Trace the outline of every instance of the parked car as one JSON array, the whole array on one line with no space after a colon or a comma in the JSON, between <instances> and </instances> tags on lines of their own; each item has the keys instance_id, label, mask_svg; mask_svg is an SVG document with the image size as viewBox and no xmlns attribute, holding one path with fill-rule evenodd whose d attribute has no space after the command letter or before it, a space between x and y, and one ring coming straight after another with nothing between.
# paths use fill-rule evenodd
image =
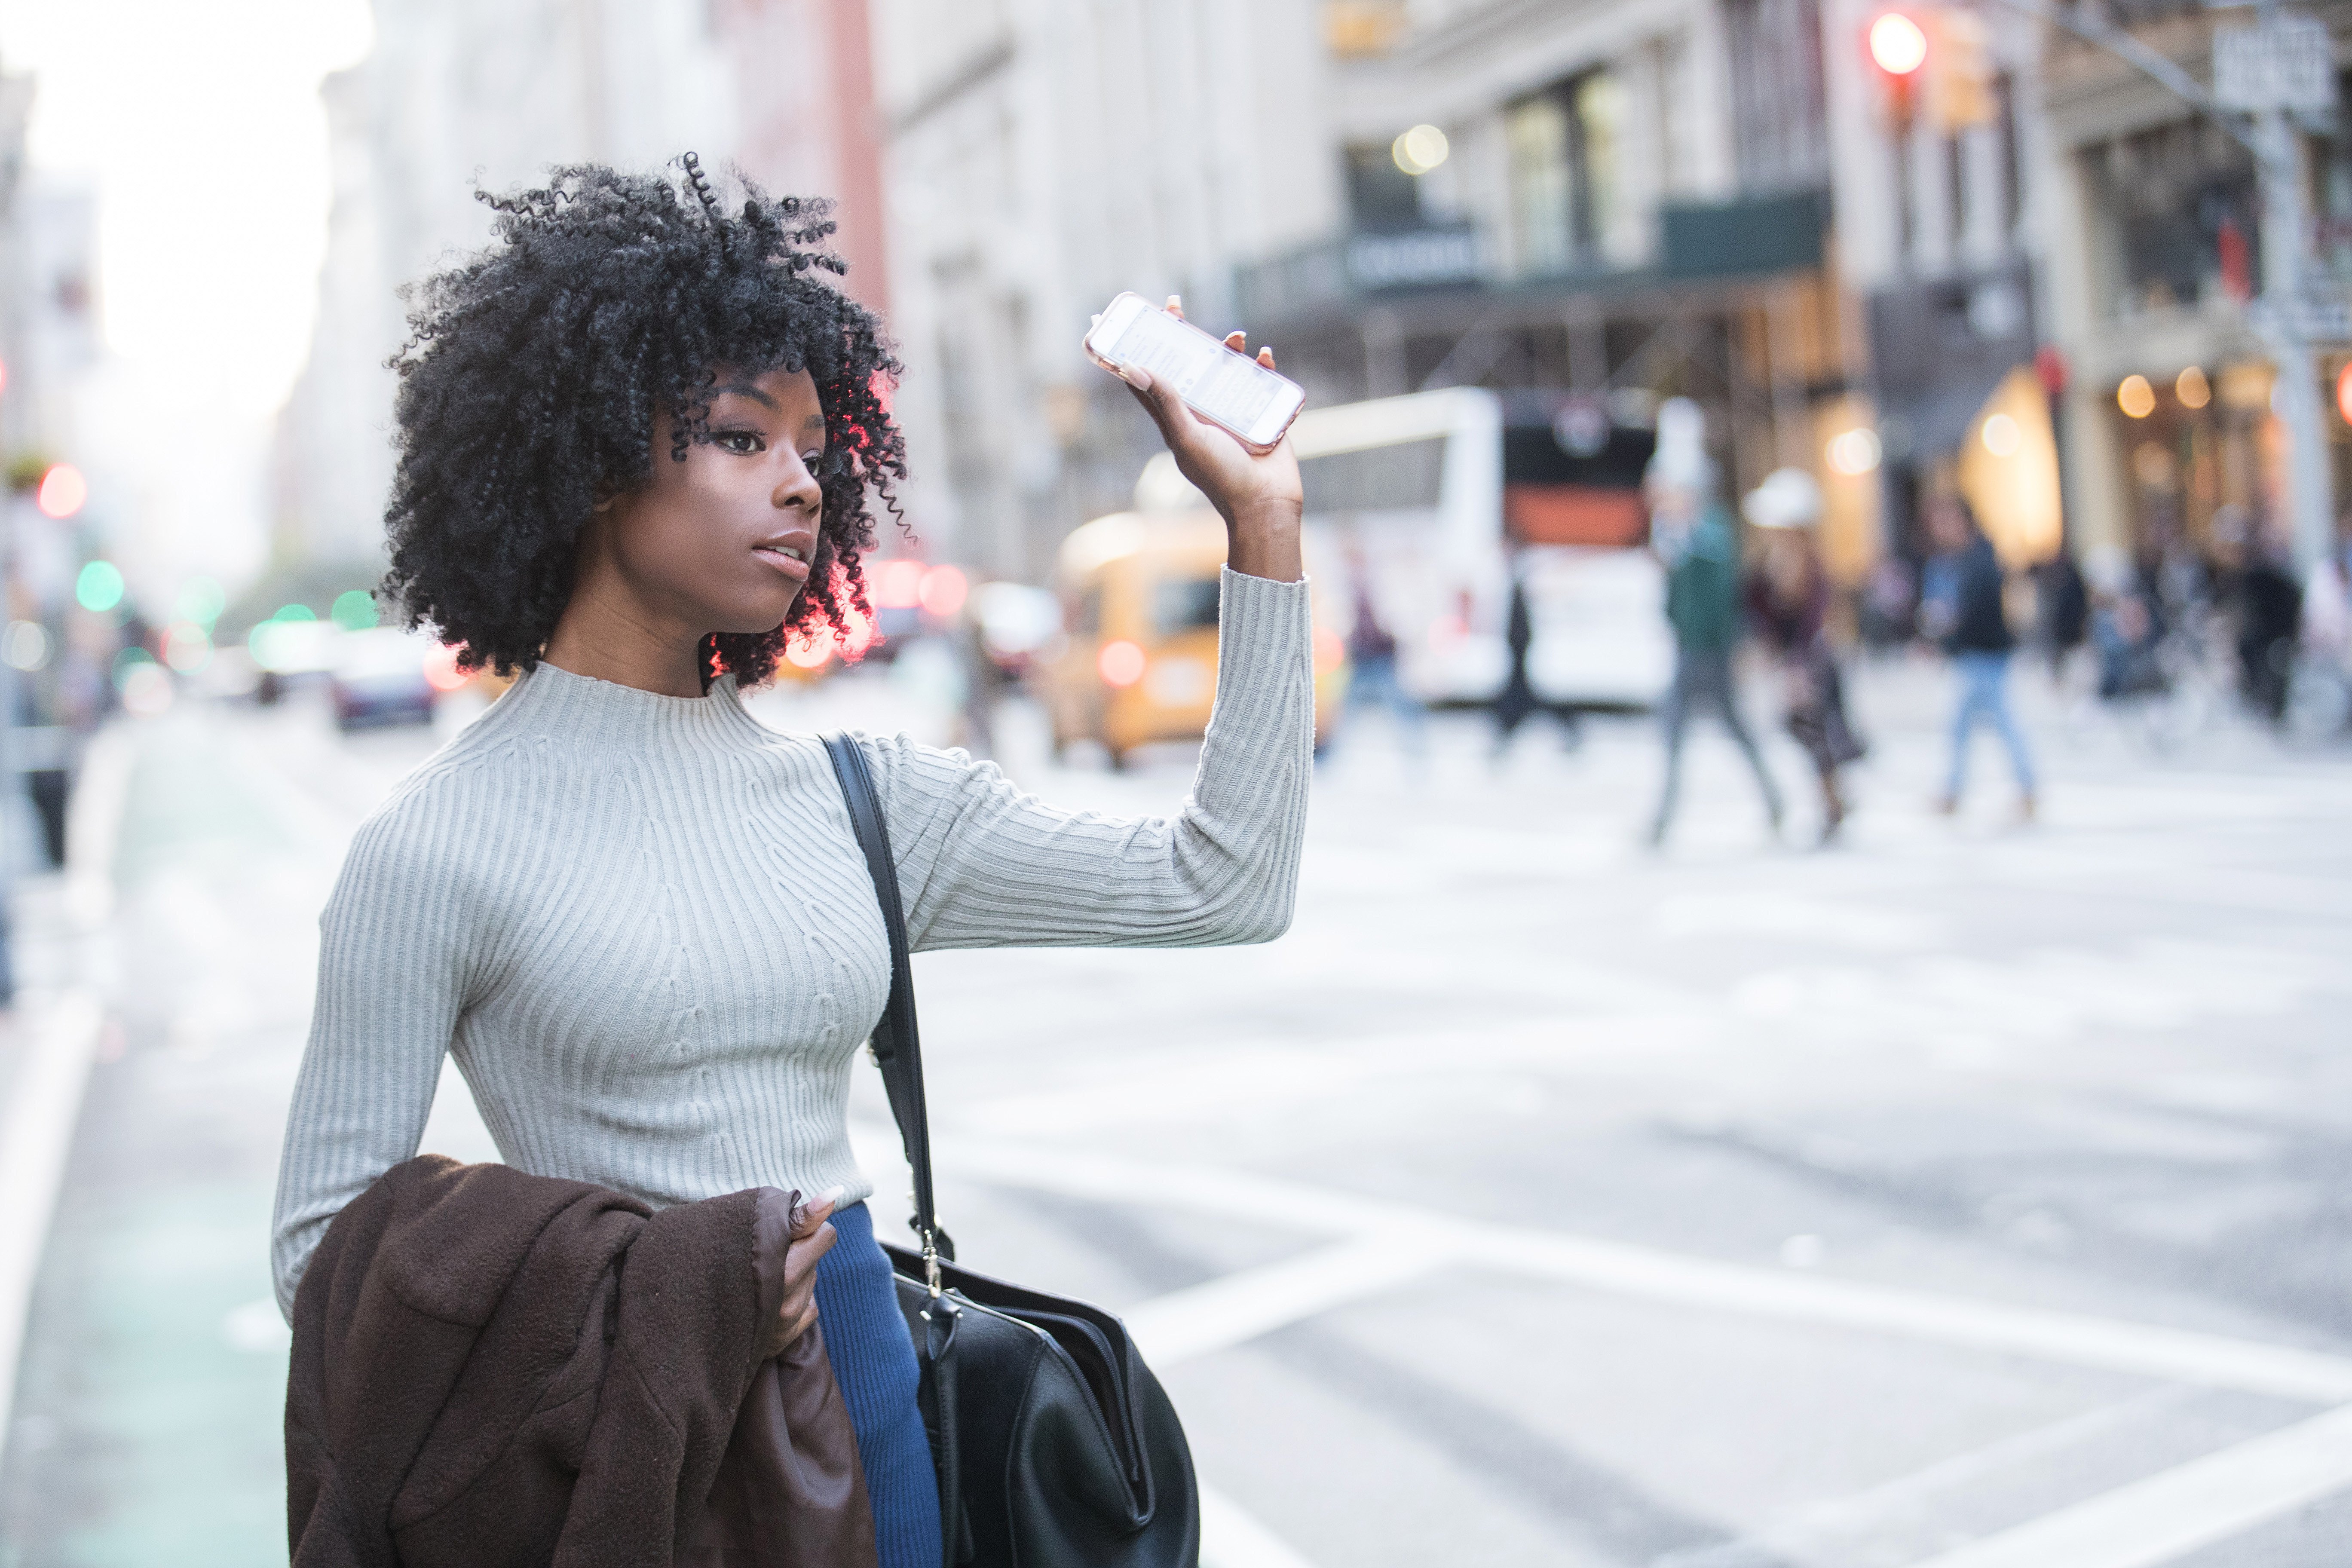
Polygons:
<instances>
[{"instance_id":1,"label":"parked car","mask_svg":"<svg viewBox=\"0 0 2352 1568\"><path fill-rule=\"evenodd\" d=\"M1204 733L1215 689L1220 576L1226 552L1225 528L1213 510L1198 508L1181 510L1141 510L1098 518L1076 530L1064 542L1056 566L1066 631L1057 653L1036 659L1037 686L1051 713L1055 753L1072 740L1090 739L1103 745L1114 768L1123 766L1133 748L1156 742L1197 740ZM1318 586L1315 659L1318 742L1334 721L1347 675L1340 638L1323 625L1327 614Z\"/></svg>"},{"instance_id":2,"label":"parked car","mask_svg":"<svg viewBox=\"0 0 2352 1568\"><path fill-rule=\"evenodd\" d=\"M375 725L431 722L439 689L433 678L442 648L434 638L394 626L343 634L336 642L330 668L330 690L338 726L346 731Z\"/></svg>"}]
</instances>

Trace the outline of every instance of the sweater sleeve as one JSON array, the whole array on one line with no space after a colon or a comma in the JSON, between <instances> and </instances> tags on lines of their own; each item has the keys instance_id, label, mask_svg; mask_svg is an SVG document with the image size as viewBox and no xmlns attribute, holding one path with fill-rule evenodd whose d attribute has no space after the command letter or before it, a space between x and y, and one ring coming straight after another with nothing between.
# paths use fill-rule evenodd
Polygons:
<instances>
[{"instance_id":1,"label":"sweater sleeve","mask_svg":"<svg viewBox=\"0 0 2352 1568\"><path fill-rule=\"evenodd\" d=\"M1118 818L1056 808L1018 790L995 765L898 739L868 741L916 950L1023 945L1187 946L1270 942L1288 928L1304 834L1314 726L1309 592L1307 583L1280 583L1226 571L1222 574L1217 691L1192 789L1174 817Z\"/></svg>"},{"instance_id":2,"label":"sweater sleeve","mask_svg":"<svg viewBox=\"0 0 2352 1568\"><path fill-rule=\"evenodd\" d=\"M385 1171L415 1155L433 1104L443 1060L464 1004L471 923L458 882L435 845L436 814L419 791L398 800L361 828L321 920L321 942L312 1023L289 1114L273 1215L272 1265L278 1304L289 1318L299 1280L332 1218Z\"/></svg>"}]
</instances>

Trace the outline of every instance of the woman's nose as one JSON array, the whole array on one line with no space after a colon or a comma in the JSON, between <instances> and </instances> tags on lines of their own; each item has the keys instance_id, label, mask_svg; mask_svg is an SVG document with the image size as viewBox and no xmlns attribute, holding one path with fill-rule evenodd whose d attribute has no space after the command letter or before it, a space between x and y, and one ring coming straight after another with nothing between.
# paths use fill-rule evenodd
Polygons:
<instances>
[{"instance_id":1,"label":"woman's nose","mask_svg":"<svg viewBox=\"0 0 2352 1568\"><path fill-rule=\"evenodd\" d=\"M822 506L822 486L804 462L795 457L788 472L779 480L772 503L779 509L798 509L813 514Z\"/></svg>"}]
</instances>

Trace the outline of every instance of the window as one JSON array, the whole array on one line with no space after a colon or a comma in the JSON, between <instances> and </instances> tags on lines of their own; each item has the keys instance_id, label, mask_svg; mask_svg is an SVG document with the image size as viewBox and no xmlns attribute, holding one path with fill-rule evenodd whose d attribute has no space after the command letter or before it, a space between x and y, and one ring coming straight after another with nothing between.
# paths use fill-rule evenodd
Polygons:
<instances>
[{"instance_id":1,"label":"window","mask_svg":"<svg viewBox=\"0 0 2352 1568\"><path fill-rule=\"evenodd\" d=\"M1162 582L1155 586L1153 600L1153 621L1158 638L1164 641L1188 630L1216 628L1219 619L1221 582L1216 578Z\"/></svg>"},{"instance_id":2,"label":"window","mask_svg":"<svg viewBox=\"0 0 2352 1568\"><path fill-rule=\"evenodd\" d=\"M1308 458L1300 463L1307 512L1318 516L1382 510L1432 508L1438 503L1446 439L1443 437Z\"/></svg>"},{"instance_id":3,"label":"window","mask_svg":"<svg viewBox=\"0 0 2352 1568\"><path fill-rule=\"evenodd\" d=\"M1543 94L1512 105L1506 114L1512 202L1520 271L1538 275L1566 270L1573 258L1569 119L1565 103L1555 94Z\"/></svg>"},{"instance_id":4,"label":"window","mask_svg":"<svg viewBox=\"0 0 2352 1568\"><path fill-rule=\"evenodd\" d=\"M1727 0L1726 16L1729 38L1738 168L1742 189L1754 195L1811 188L1828 183L1828 152L1822 79L1821 25L1817 0Z\"/></svg>"},{"instance_id":5,"label":"window","mask_svg":"<svg viewBox=\"0 0 2352 1568\"><path fill-rule=\"evenodd\" d=\"M1397 164L1390 143L1352 145L1346 152L1350 210L1355 228L1360 232L1392 232L1415 228L1421 225L1418 180Z\"/></svg>"},{"instance_id":6,"label":"window","mask_svg":"<svg viewBox=\"0 0 2352 1568\"><path fill-rule=\"evenodd\" d=\"M2002 238L2005 245L2013 241L2023 214L2023 177L2015 78L2005 71L1995 78L1996 127L1999 141L2001 183Z\"/></svg>"},{"instance_id":7,"label":"window","mask_svg":"<svg viewBox=\"0 0 2352 1568\"><path fill-rule=\"evenodd\" d=\"M2260 273L2259 207L2252 158L2227 134L2201 121L2184 121L2116 140L2084 153L2105 217L2116 314L2127 316L2141 310L2195 305L2205 298L2249 292Z\"/></svg>"},{"instance_id":8,"label":"window","mask_svg":"<svg viewBox=\"0 0 2352 1568\"><path fill-rule=\"evenodd\" d=\"M1595 71L1578 79L1572 89L1574 145L1571 163L1577 184L1576 242L1580 257L1593 257L1613 226L1618 192L1617 175L1623 99L1617 79L1607 71Z\"/></svg>"},{"instance_id":9,"label":"window","mask_svg":"<svg viewBox=\"0 0 2352 1568\"><path fill-rule=\"evenodd\" d=\"M1617 196L1616 169L1622 133L1622 95L1613 75L1593 70L1517 102L1507 109L1506 130L1519 270L1533 275L1555 273L1598 261L1601 243L1612 226Z\"/></svg>"}]
</instances>

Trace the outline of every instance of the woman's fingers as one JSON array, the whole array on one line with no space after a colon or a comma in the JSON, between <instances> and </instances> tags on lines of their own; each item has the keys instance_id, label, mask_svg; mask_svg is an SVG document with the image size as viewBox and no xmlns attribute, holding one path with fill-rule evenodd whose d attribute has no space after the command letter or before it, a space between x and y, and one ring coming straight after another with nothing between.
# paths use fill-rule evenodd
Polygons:
<instances>
[{"instance_id":1,"label":"woman's fingers","mask_svg":"<svg viewBox=\"0 0 2352 1568\"><path fill-rule=\"evenodd\" d=\"M1165 310L1179 320L1184 320L1184 313L1181 306L1181 296L1171 293L1167 300Z\"/></svg>"},{"instance_id":2,"label":"woman's fingers","mask_svg":"<svg viewBox=\"0 0 2352 1568\"><path fill-rule=\"evenodd\" d=\"M1256 357L1257 363L1265 368L1272 370L1276 368L1276 359L1271 345L1259 348Z\"/></svg>"},{"instance_id":3,"label":"woman's fingers","mask_svg":"<svg viewBox=\"0 0 2352 1568\"><path fill-rule=\"evenodd\" d=\"M796 1242L810 1238L831 1215L845 1189L837 1184L811 1203L803 1204L794 1208L792 1218L791 1239Z\"/></svg>"},{"instance_id":4,"label":"woman's fingers","mask_svg":"<svg viewBox=\"0 0 2352 1568\"><path fill-rule=\"evenodd\" d=\"M785 1260L783 1294L778 1309L779 1328L769 1353L780 1353L799 1337L818 1316L814 1291L818 1263L835 1244L838 1233L822 1215L831 1211L839 1189L803 1214L813 1217L804 1230L797 1219Z\"/></svg>"},{"instance_id":5,"label":"woman's fingers","mask_svg":"<svg viewBox=\"0 0 2352 1568\"><path fill-rule=\"evenodd\" d=\"M794 1250L799 1253L808 1269L813 1271L816 1264L836 1244L838 1232L828 1223L820 1223L807 1237L795 1237ZM788 1279L793 1271L788 1262Z\"/></svg>"},{"instance_id":6,"label":"woman's fingers","mask_svg":"<svg viewBox=\"0 0 2352 1568\"><path fill-rule=\"evenodd\" d=\"M1228 333L1223 340L1224 346L1234 353L1246 353L1246 337L1244 331L1237 330Z\"/></svg>"},{"instance_id":7,"label":"woman's fingers","mask_svg":"<svg viewBox=\"0 0 2352 1568\"><path fill-rule=\"evenodd\" d=\"M1191 412L1169 384L1161 382L1139 367L1130 366L1122 374L1161 432L1163 438L1172 448L1185 439L1189 426L1194 423Z\"/></svg>"}]
</instances>

